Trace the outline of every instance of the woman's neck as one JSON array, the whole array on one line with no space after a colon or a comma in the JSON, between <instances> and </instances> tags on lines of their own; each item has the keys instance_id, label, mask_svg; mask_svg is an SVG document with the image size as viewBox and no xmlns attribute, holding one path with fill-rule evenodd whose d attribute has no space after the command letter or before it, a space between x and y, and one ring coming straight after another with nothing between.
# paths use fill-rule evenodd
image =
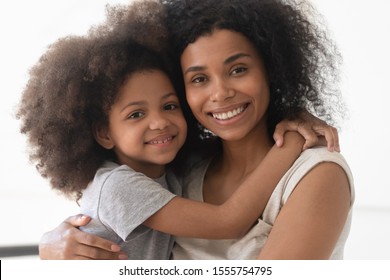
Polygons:
<instances>
[{"instance_id":1,"label":"woman's neck","mask_svg":"<svg viewBox=\"0 0 390 280\"><path fill-rule=\"evenodd\" d=\"M203 186L203 198L205 202L216 204L223 204L241 184L246 178L262 161L271 148L273 144L269 137L266 129L257 128L246 136L246 137L238 141L222 141L222 154L218 157L214 158L207 171Z\"/></svg>"},{"instance_id":2,"label":"woman's neck","mask_svg":"<svg viewBox=\"0 0 390 280\"><path fill-rule=\"evenodd\" d=\"M268 133L266 128L259 128L254 130L250 133L244 138L240 140L236 141L222 141L222 155L220 159L220 167L227 172L233 172L237 174L241 173L241 176L245 176L253 170L257 166L258 166L273 145L272 140L269 138Z\"/></svg>"}]
</instances>

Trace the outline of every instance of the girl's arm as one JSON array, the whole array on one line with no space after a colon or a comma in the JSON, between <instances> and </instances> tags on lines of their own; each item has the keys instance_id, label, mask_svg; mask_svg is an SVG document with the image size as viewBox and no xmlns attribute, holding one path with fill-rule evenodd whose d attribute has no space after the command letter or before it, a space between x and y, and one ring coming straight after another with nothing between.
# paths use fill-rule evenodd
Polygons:
<instances>
[{"instance_id":1,"label":"girl's arm","mask_svg":"<svg viewBox=\"0 0 390 280\"><path fill-rule=\"evenodd\" d=\"M259 255L258 259L329 259L346 221L350 206L351 196L349 182L343 169L338 164L326 162L328 163L322 163L313 168L299 183L281 210L270 233L266 243Z\"/></svg>"},{"instance_id":2,"label":"girl's arm","mask_svg":"<svg viewBox=\"0 0 390 280\"><path fill-rule=\"evenodd\" d=\"M297 132L290 132L285 135L286 139L286 143L281 147L273 146L261 163L245 180L241 185L225 203L218 205L195 201L179 197L174 198L152 216L145 221L144 225L159 231L171 234L176 236L215 239L221 239L238 238L245 234L253 225L255 221L259 218L265 207L274 189L280 180L301 153L304 140Z\"/></svg>"}]
</instances>

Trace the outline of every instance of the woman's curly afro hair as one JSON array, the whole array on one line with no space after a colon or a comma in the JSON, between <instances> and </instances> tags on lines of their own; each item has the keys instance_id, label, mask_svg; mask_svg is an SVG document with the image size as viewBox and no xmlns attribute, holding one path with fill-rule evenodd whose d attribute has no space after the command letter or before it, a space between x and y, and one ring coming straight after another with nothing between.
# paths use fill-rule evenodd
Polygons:
<instances>
[{"instance_id":1,"label":"woman's curly afro hair","mask_svg":"<svg viewBox=\"0 0 390 280\"><path fill-rule=\"evenodd\" d=\"M319 22L320 15L316 14L314 8L304 1L280 0L160 0L166 8L166 23L174 45L174 51L180 56L188 44L193 43L198 37L209 34L216 29L227 29L242 33L254 44L264 61L269 79L271 100L268 115L269 132L272 136L275 125L283 119L297 118L300 112L304 109L321 117L330 124L336 124L334 120L335 114L342 113L337 85L340 56L331 40L327 36L325 30Z\"/></svg>"}]
</instances>

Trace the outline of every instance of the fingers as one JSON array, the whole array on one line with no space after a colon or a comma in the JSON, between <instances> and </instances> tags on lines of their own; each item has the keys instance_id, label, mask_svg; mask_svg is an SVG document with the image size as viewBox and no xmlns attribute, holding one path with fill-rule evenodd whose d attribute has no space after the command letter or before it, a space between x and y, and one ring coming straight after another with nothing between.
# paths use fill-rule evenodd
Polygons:
<instances>
[{"instance_id":1,"label":"fingers","mask_svg":"<svg viewBox=\"0 0 390 280\"><path fill-rule=\"evenodd\" d=\"M283 120L283 121L277 124L274 132L273 137L277 146L280 147L284 144L284 136L287 131L296 131L302 135L305 139L305 143L303 148L304 150L310 147L315 146L318 142L318 138L315 132L311 127L311 124L307 122L296 120L291 121L287 120Z\"/></svg>"},{"instance_id":2,"label":"fingers","mask_svg":"<svg viewBox=\"0 0 390 280\"><path fill-rule=\"evenodd\" d=\"M84 245L77 247L77 252L73 252L75 255L74 259L80 259L101 260L116 260L120 259L124 260L129 258L128 257L123 251L117 252L110 252L96 247L92 247Z\"/></svg>"},{"instance_id":3,"label":"fingers","mask_svg":"<svg viewBox=\"0 0 390 280\"><path fill-rule=\"evenodd\" d=\"M64 244L63 254L65 259L78 259L82 258L91 259L127 259L126 253L121 252L120 246L111 241L102 238L97 236L80 230L68 224L65 229L63 233L62 240Z\"/></svg>"},{"instance_id":4,"label":"fingers","mask_svg":"<svg viewBox=\"0 0 390 280\"><path fill-rule=\"evenodd\" d=\"M285 133L288 131L296 131L304 137L305 141L303 148L303 150L319 145L323 146L327 146L328 150L333 152L334 151L340 152L339 140L338 133L336 128L329 125L325 122L311 115L310 114L311 118L305 117L305 119L303 120L298 119L290 121L288 120L284 120L276 125L273 137L277 146L279 147L283 146ZM327 143L322 143L324 142L317 136L324 136Z\"/></svg>"},{"instance_id":5,"label":"fingers","mask_svg":"<svg viewBox=\"0 0 390 280\"><path fill-rule=\"evenodd\" d=\"M284 120L282 121L276 125L274 132L273 137L277 146L280 147L284 144L284 136L287 131L297 131L297 123L295 122L290 121L286 120Z\"/></svg>"},{"instance_id":6,"label":"fingers","mask_svg":"<svg viewBox=\"0 0 390 280\"><path fill-rule=\"evenodd\" d=\"M297 131L304 137L305 141L304 145L303 146L303 150L305 150L318 144L319 141L317 136L309 123L308 123L303 122L299 123L297 127Z\"/></svg>"},{"instance_id":7,"label":"fingers","mask_svg":"<svg viewBox=\"0 0 390 280\"><path fill-rule=\"evenodd\" d=\"M79 231L77 234L77 240L81 243L85 245L93 247L107 251L116 253L120 251L122 249L117 244L113 242L91 234L85 232Z\"/></svg>"},{"instance_id":8,"label":"fingers","mask_svg":"<svg viewBox=\"0 0 390 280\"><path fill-rule=\"evenodd\" d=\"M75 260L90 259L88 260L107 259L119 259L119 254L115 252L105 250L91 245L94 243L90 236L94 237L87 233L81 231L67 224L66 228L62 231L62 235L59 241L56 246L58 251L56 259ZM118 248L120 246L116 245ZM84 244L87 243L88 245Z\"/></svg>"},{"instance_id":9,"label":"fingers","mask_svg":"<svg viewBox=\"0 0 390 280\"><path fill-rule=\"evenodd\" d=\"M67 218L64 222L65 222L71 225L71 226L78 227L87 225L90 221L92 219L88 216L82 214L78 214L78 215L71 216Z\"/></svg>"},{"instance_id":10,"label":"fingers","mask_svg":"<svg viewBox=\"0 0 390 280\"><path fill-rule=\"evenodd\" d=\"M316 134L317 135L325 136L327 143L326 145L321 144L321 141L318 142L320 145L327 146L328 150L333 152L334 151L340 152L340 148L339 141L338 132L336 128L327 124L326 122L320 119L308 112L308 111L305 110L300 113L300 117L305 123L310 124L311 128Z\"/></svg>"},{"instance_id":11,"label":"fingers","mask_svg":"<svg viewBox=\"0 0 390 280\"><path fill-rule=\"evenodd\" d=\"M127 259L126 254L120 251L120 247L116 244L112 242L91 234L79 230L77 227L87 224L90 220L89 216L77 215L70 217L63 222L55 229L44 234L41 239L39 246L39 254L41 259L55 259L59 260L80 259Z\"/></svg>"},{"instance_id":12,"label":"fingers","mask_svg":"<svg viewBox=\"0 0 390 280\"><path fill-rule=\"evenodd\" d=\"M326 141L326 145L329 151L335 151L340 152L339 138L337 129L334 127L327 125L315 125L314 124L313 129L317 134L318 135L324 136Z\"/></svg>"},{"instance_id":13,"label":"fingers","mask_svg":"<svg viewBox=\"0 0 390 280\"><path fill-rule=\"evenodd\" d=\"M280 124L276 125L275 130L273 136L273 138L277 146L279 147L283 146L284 140L284 135L286 131L283 126L279 123Z\"/></svg>"},{"instance_id":14,"label":"fingers","mask_svg":"<svg viewBox=\"0 0 390 280\"><path fill-rule=\"evenodd\" d=\"M64 221L72 227L65 227L67 228L64 236L70 240L76 240L81 243L85 245L100 248L104 250L115 252L120 252L120 247L116 244L112 242L94 235L84 232L78 230L73 227L85 226L90 222L91 218L85 215L79 214L80 215L70 216Z\"/></svg>"}]
</instances>

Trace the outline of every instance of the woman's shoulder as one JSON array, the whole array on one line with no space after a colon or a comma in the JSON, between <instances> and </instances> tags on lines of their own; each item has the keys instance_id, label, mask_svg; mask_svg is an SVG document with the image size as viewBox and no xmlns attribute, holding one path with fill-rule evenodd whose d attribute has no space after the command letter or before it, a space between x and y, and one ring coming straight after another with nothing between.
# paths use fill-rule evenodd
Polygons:
<instances>
[{"instance_id":1,"label":"woman's shoulder","mask_svg":"<svg viewBox=\"0 0 390 280\"><path fill-rule=\"evenodd\" d=\"M285 201L289 196L302 179L313 170L314 167L316 167L322 163L334 163L341 167L346 175L348 180L351 193L351 198L353 202L354 198L354 182L352 172L346 160L342 154L337 152L332 152L328 151L326 147L317 147L315 148L308 149L301 153L301 154L289 170L285 175L281 181L279 187L283 188L283 200Z\"/></svg>"},{"instance_id":2,"label":"woman's shoulder","mask_svg":"<svg viewBox=\"0 0 390 280\"><path fill-rule=\"evenodd\" d=\"M325 147L316 147L314 148L308 149L302 152L298 158L293 165L293 170L303 170L307 169L309 170L320 163L325 162L332 162L337 164L341 166L347 174L352 180L352 173L350 168L345 157L341 153L335 152L331 152Z\"/></svg>"}]
</instances>

